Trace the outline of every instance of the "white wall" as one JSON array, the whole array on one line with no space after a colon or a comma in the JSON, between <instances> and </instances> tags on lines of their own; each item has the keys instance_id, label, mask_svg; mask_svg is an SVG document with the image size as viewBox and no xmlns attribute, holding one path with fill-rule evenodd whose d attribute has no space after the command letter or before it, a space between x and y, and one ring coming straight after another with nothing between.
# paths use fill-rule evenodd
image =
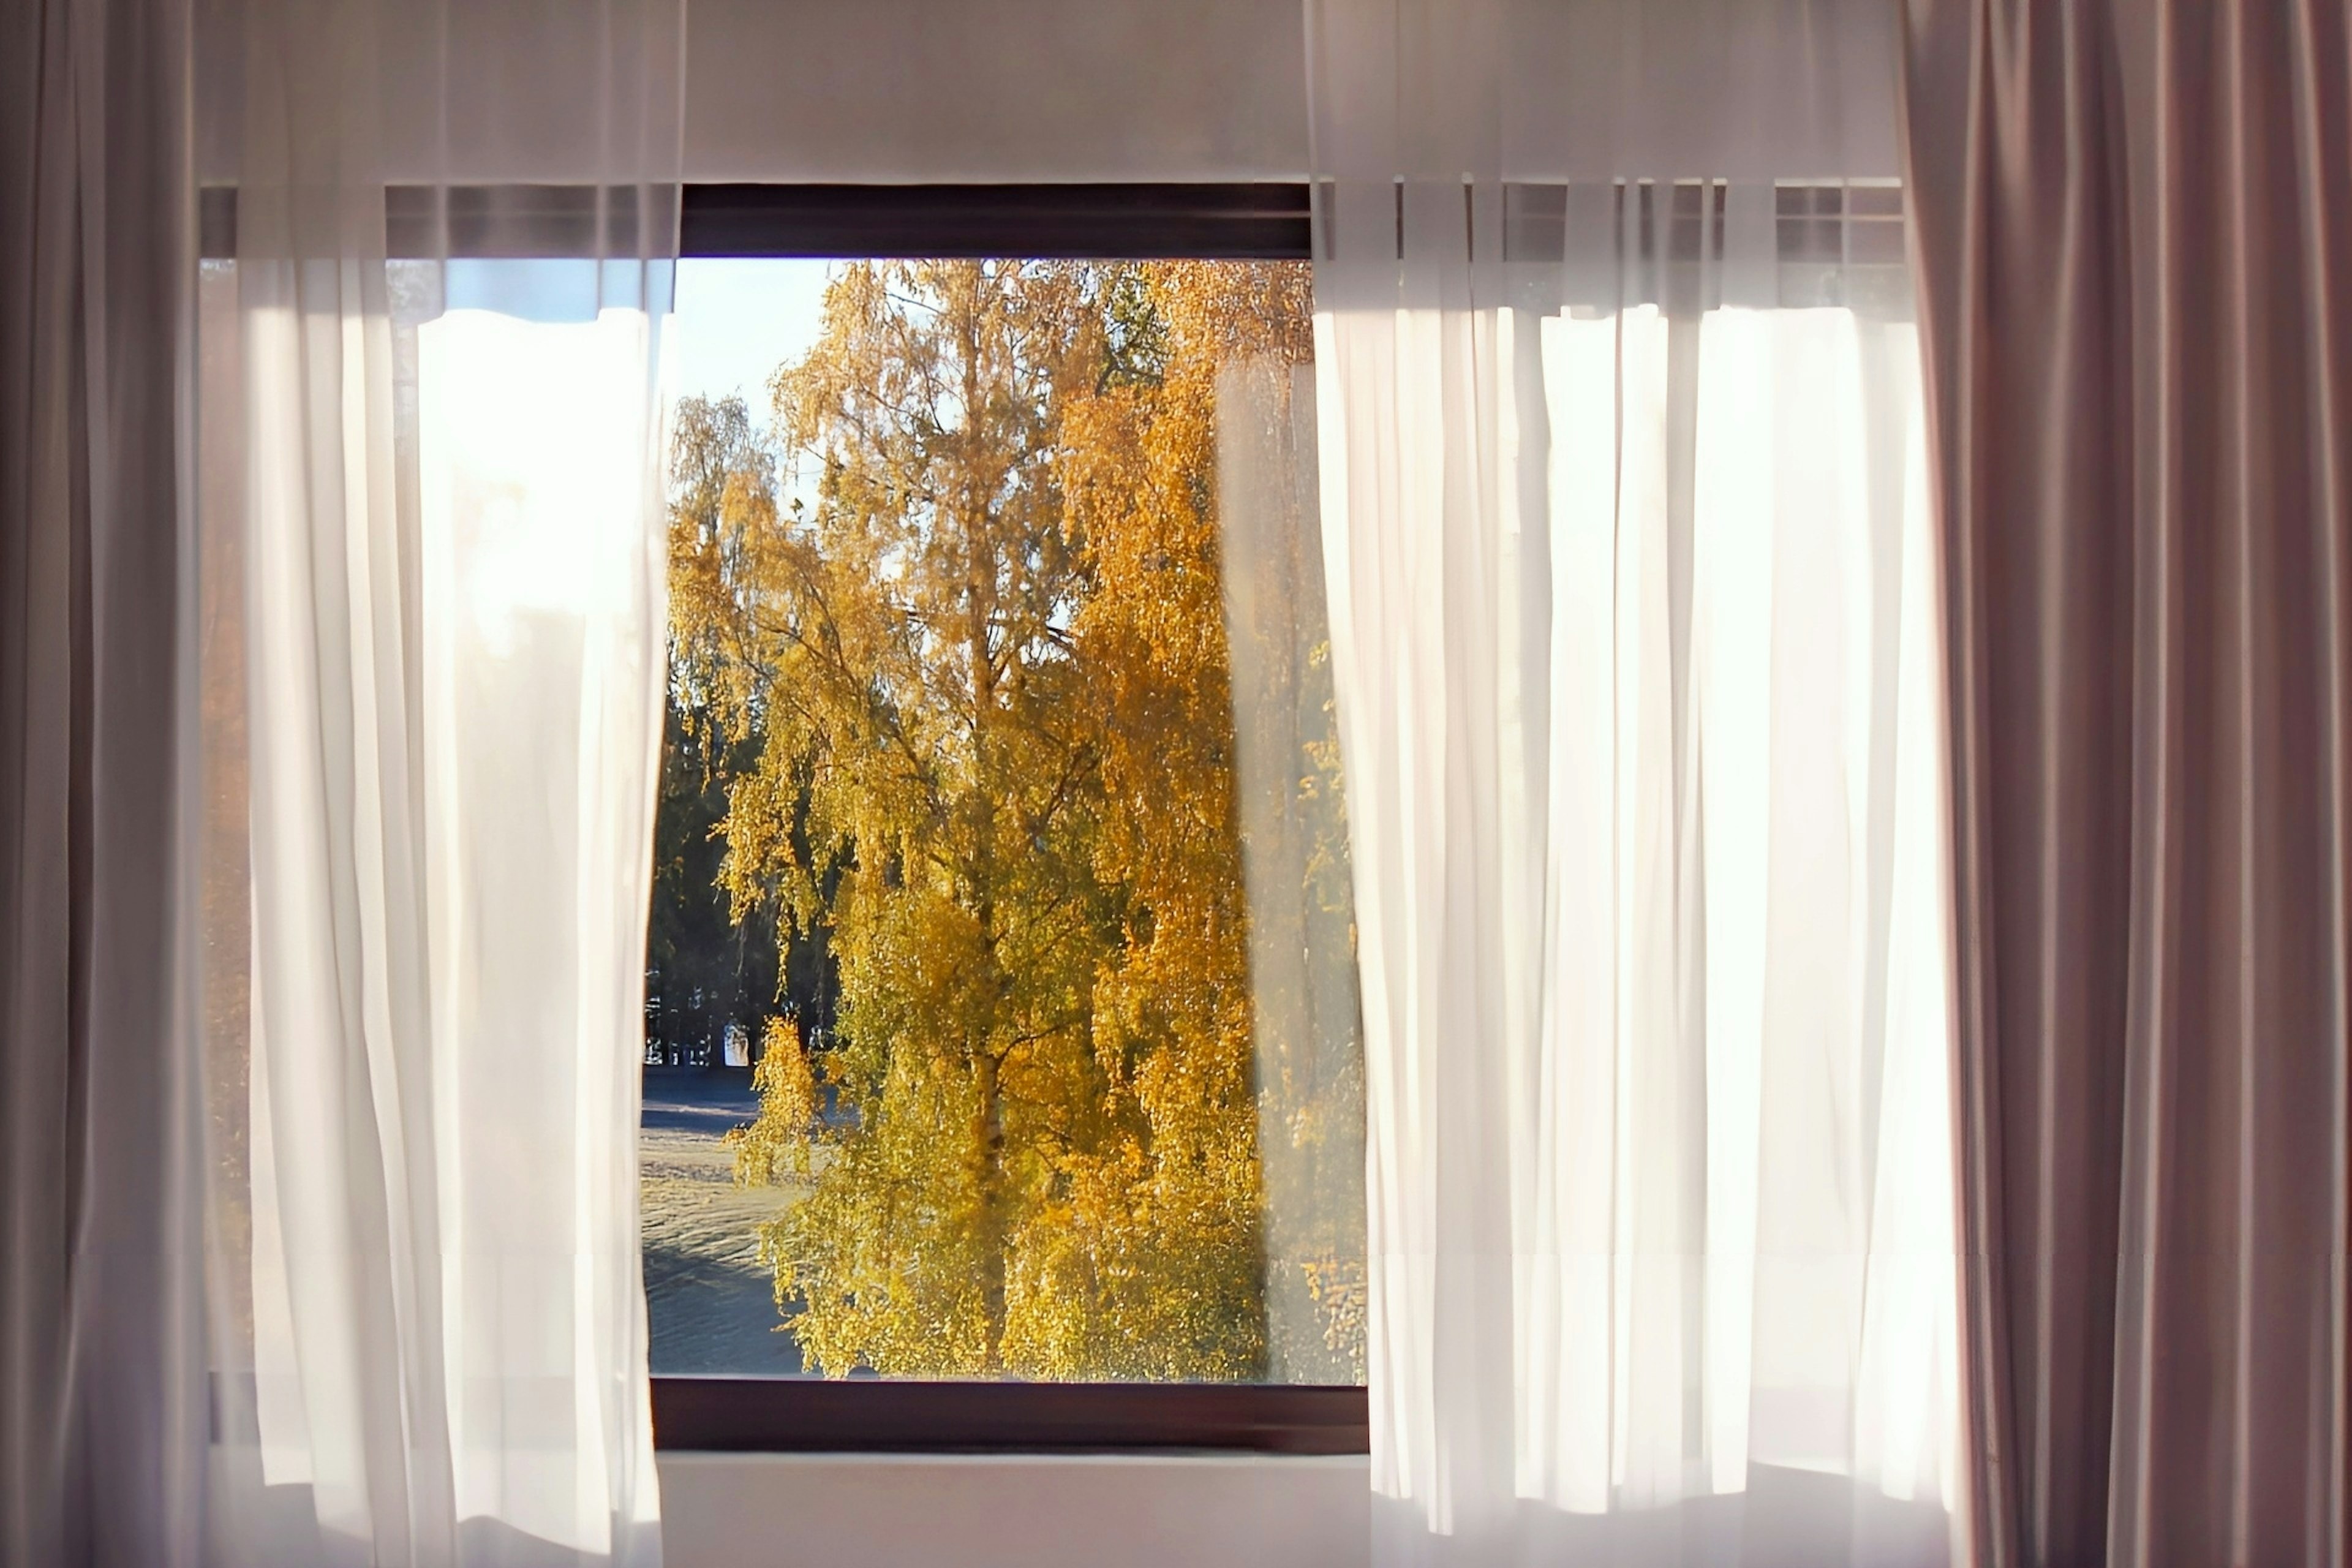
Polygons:
<instances>
[{"instance_id":1,"label":"white wall","mask_svg":"<svg viewBox=\"0 0 2352 1568\"><path fill-rule=\"evenodd\" d=\"M691 181L943 182L1296 179L1307 166L1302 0L686 0L685 175ZM551 181L594 177L609 104L581 84L594 81L602 11L553 0L444 0L455 43L437 24L444 11L409 0L380 0L376 56L387 172L394 178ZM242 0L197 0L199 177L234 180L244 134Z\"/></svg>"},{"instance_id":2,"label":"white wall","mask_svg":"<svg viewBox=\"0 0 2352 1568\"><path fill-rule=\"evenodd\" d=\"M688 0L687 176L699 180L929 181L1296 179L1308 167L1301 0Z\"/></svg>"},{"instance_id":3,"label":"white wall","mask_svg":"<svg viewBox=\"0 0 2352 1568\"><path fill-rule=\"evenodd\" d=\"M1299 179L1309 171L1303 0L688 0L685 157L690 180L905 181ZM1899 5L1880 0L1507 0L1509 50L1499 86L1487 84L1502 168L1513 178L1889 176L1898 172L1894 130ZM1337 29L1324 68L1344 77L1350 29ZM1399 151L1376 133L1382 178ZM1376 76L1387 56L1375 47L1367 61Z\"/></svg>"},{"instance_id":4,"label":"white wall","mask_svg":"<svg viewBox=\"0 0 2352 1568\"><path fill-rule=\"evenodd\" d=\"M684 159L688 180L903 182L1302 179L1309 167L1303 0L686 0ZM1510 178L1893 175L1897 5L1872 0L1515 0L1512 48L1495 106L1501 163ZM602 11L553 0L446 0L463 45L451 44L415 0L380 0L379 64L392 177L559 181L594 176L604 102L580 84L593 79ZM239 0L199 0L199 168L205 179L233 179L241 130ZM1382 178L1397 151L1372 134Z\"/></svg>"},{"instance_id":5,"label":"white wall","mask_svg":"<svg viewBox=\"0 0 2352 1568\"><path fill-rule=\"evenodd\" d=\"M666 1568L1360 1568L1367 1560L1367 1460L1361 1456L1332 1458L1248 1456L914 1456L665 1454L659 1455Z\"/></svg>"}]
</instances>

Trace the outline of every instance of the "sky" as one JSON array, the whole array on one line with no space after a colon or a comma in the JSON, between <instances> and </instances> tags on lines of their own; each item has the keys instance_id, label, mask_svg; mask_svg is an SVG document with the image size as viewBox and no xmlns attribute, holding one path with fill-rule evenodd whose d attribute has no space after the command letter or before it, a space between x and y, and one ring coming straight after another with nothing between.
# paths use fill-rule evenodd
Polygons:
<instances>
[{"instance_id":1,"label":"sky","mask_svg":"<svg viewBox=\"0 0 2352 1568\"><path fill-rule=\"evenodd\" d=\"M782 363L799 357L814 342L820 327L823 294L831 261L769 258L684 258L678 262L672 323L675 389L678 395L717 398L738 393L745 398L753 420L765 424L770 410L766 382Z\"/></svg>"}]
</instances>

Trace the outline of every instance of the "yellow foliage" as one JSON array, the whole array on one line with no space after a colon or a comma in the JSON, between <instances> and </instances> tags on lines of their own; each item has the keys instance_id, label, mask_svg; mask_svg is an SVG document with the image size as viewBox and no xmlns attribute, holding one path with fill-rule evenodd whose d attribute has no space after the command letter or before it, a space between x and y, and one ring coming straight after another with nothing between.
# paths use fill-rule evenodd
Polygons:
<instances>
[{"instance_id":1,"label":"yellow foliage","mask_svg":"<svg viewBox=\"0 0 2352 1568\"><path fill-rule=\"evenodd\" d=\"M753 1085L761 1102L754 1122L730 1131L725 1142L734 1149L738 1180L749 1184L768 1184L784 1178L809 1176L818 1115L818 1096L814 1070L795 1024L784 1018L771 1018L764 1032L762 1052L753 1072Z\"/></svg>"},{"instance_id":2,"label":"yellow foliage","mask_svg":"<svg viewBox=\"0 0 2352 1568\"><path fill-rule=\"evenodd\" d=\"M813 1178L812 1193L765 1234L778 1296L811 1363L829 1373L1237 1380L1267 1370L1253 1018L1215 496L1216 376L1228 361L1308 353L1303 268L917 261L844 267L829 288L820 342L772 384L785 476L727 475L715 528L681 526L672 538L675 632L710 723L761 742L759 765L730 786L724 873L740 908L773 895L795 927L826 924L841 982L835 1037L806 1042L786 1023L771 1029L758 1072L761 1116L735 1140L740 1179Z\"/></svg>"}]
</instances>

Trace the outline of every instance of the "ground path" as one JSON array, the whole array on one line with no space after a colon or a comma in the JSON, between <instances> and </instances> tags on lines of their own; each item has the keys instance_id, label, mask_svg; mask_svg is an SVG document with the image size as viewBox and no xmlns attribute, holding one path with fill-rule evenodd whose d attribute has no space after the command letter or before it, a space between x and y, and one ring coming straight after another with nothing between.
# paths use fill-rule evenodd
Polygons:
<instances>
[{"instance_id":1,"label":"ground path","mask_svg":"<svg viewBox=\"0 0 2352 1568\"><path fill-rule=\"evenodd\" d=\"M801 1194L793 1187L737 1187L732 1179L732 1152L722 1141L729 1129L751 1121L758 1106L745 1069L646 1068L639 1146L644 1268L651 1326L651 1371L656 1374L790 1375L803 1371L797 1344L781 1327L770 1275L759 1259L757 1228Z\"/></svg>"}]
</instances>

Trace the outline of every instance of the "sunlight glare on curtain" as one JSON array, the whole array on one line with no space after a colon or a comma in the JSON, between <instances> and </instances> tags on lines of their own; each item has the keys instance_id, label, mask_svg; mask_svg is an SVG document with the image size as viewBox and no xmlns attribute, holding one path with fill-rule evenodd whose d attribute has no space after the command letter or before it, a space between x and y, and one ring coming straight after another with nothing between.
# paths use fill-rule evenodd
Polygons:
<instances>
[{"instance_id":1,"label":"sunlight glare on curtain","mask_svg":"<svg viewBox=\"0 0 2352 1568\"><path fill-rule=\"evenodd\" d=\"M1322 523L1353 868L1367 1071L1369 1348L1376 1562L1486 1566L1562 1554L1607 1568L1822 1561L1905 1568L1952 1562L1958 1421L1948 850L1937 592L1924 488L1920 376L1886 93L1888 19L1835 0L1643 6L1618 0L1318 0L1307 20L1317 163L1317 285ZM1569 122L1527 87L1550 71L1571 89Z\"/></svg>"},{"instance_id":2,"label":"sunlight glare on curtain","mask_svg":"<svg viewBox=\"0 0 2352 1568\"><path fill-rule=\"evenodd\" d=\"M676 262L679 11L672 0L551 13L356 0L292 6L255 0L215 19L239 59L233 258L205 264L204 320L207 840L205 873L213 1416L208 1561L657 1566L661 1552L636 1206L645 933L667 642L661 342ZM447 71L493 43L530 51L568 85L561 104L480 104ZM559 185L466 185L502 136L554 125L578 153ZM435 160L393 178L394 141L422 127Z\"/></svg>"},{"instance_id":3,"label":"sunlight glare on curtain","mask_svg":"<svg viewBox=\"0 0 2352 1568\"><path fill-rule=\"evenodd\" d=\"M1885 1528L1931 1538L1950 1494L1956 1436L1944 803L1935 621L1913 328L1844 308L1668 311L1646 303L1613 312L1332 310L1320 316L1327 546L1358 879L1371 1113L1375 1486L1461 1545L1562 1527L1541 1515L1633 1517L1813 1471L1932 1511ZM1675 1539L1755 1540L1763 1524L1717 1511L1675 1525ZM1780 1543L1877 1529L1840 1500ZM1623 1562L1683 1561L1677 1554L1624 1548Z\"/></svg>"}]
</instances>

